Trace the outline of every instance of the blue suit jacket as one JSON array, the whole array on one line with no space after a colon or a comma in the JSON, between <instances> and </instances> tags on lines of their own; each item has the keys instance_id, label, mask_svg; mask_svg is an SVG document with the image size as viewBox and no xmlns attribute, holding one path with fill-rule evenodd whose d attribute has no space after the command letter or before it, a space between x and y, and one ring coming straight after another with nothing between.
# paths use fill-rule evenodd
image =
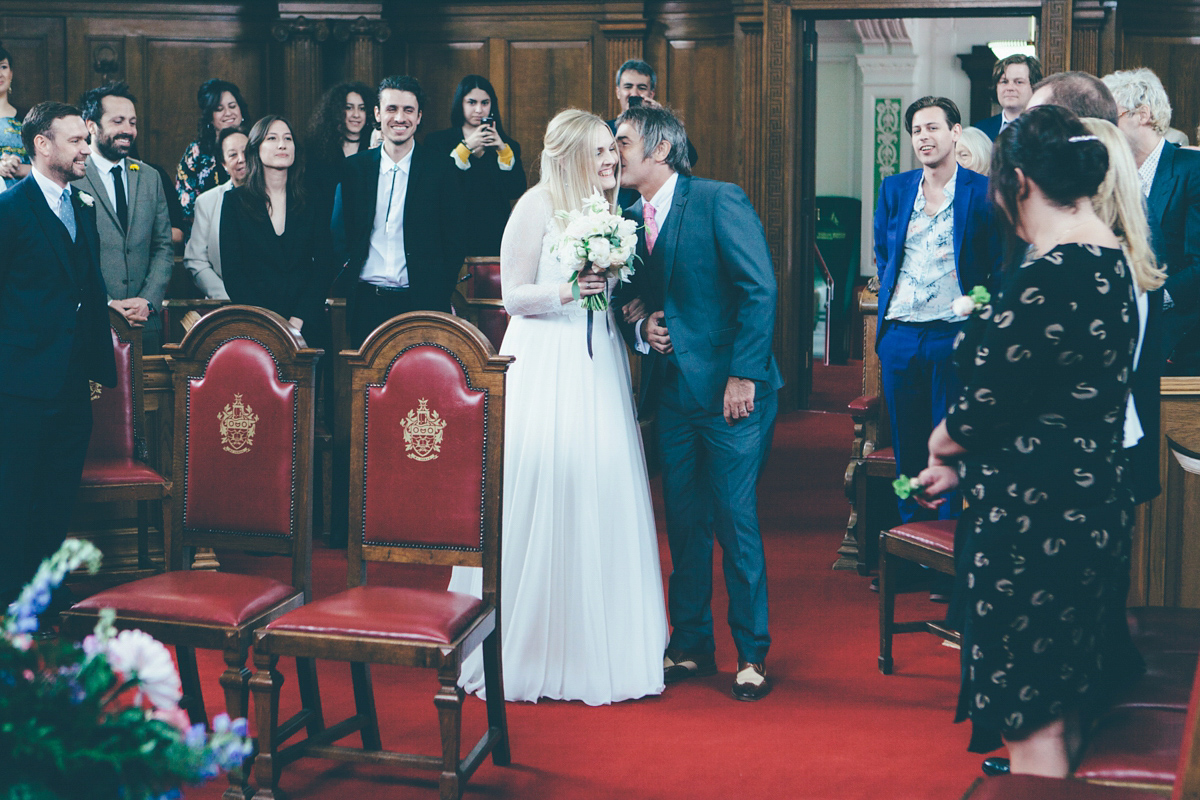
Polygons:
<instances>
[{"instance_id":1,"label":"blue suit jacket","mask_svg":"<svg viewBox=\"0 0 1200 800\"><path fill-rule=\"evenodd\" d=\"M960 291L964 294L978 284L994 290L1002 261L1002 249L992 217L992 207L988 194L988 178L959 166L957 174L953 206L954 249ZM902 264L909 221L923 170L917 169L887 178L882 183L874 217L874 243L877 272L880 282L876 347L886 328L885 316Z\"/></svg>"},{"instance_id":2,"label":"blue suit jacket","mask_svg":"<svg viewBox=\"0 0 1200 800\"><path fill-rule=\"evenodd\" d=\"M998 137L1001 127L1003 118L1001 113L985 119L973 126L982 131L993 141Z\"/></svg>"},{"instance_id":3,"label":"blue suit jacket","mask_svg":"<svg viewBox=\"0 0 1200 800\"><path fill-rule=\"evenodd\" d=\"M679 175L670 211L651 255L644 251L644 231L639 231L639 255L643 258L629 286L622 286L612 305L618 309L629 299L641 297L648 313L664 310L677 364L691 393L710 413L721 413L727 379L732 376L755 380L758 396L764 396L784 385L772 349L778 289L762 224L745 193L734 184ZM643 407L656 395L654 383L663 356L652 350L644 362L640 400ZM615 315L628 341L633 342L633 333L619 312ZM629 213L641 225L640 202Z\"/></svg>"},{"instance_id":4,"label":"blue suit jacket","mask_svg":"<svg viewBox=\"0 0 1200 800\"><path fill-rule=\"evenodd\" d=\"M73 192L77 229L88 253L88 263L82 273L75 269L69 256L64 226L48 205L32 174L0 196L0 324L0 392L28 398L52 398L64 388L76 338L82 338L84 362L87 377L107 386L115 386L116 378L105 286L101 275L95 209L80 202L78 192Z\"/></svg>"}]
</instances>

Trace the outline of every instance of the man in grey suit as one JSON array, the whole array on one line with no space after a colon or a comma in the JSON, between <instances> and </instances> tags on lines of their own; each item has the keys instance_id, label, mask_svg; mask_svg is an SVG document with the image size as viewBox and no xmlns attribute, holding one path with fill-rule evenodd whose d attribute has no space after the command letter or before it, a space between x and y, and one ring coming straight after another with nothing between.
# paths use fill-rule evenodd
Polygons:
<instances>
[{"instance_id":1,"label":"man in grey suit","mask_svg":"<svg viewBox=\"0 0 1200 800\"><path fill-rule=\"evenodd\" d=\"M673 566L669 584L669 610L673 631L663 660L666 683L717 672L711 608L713 538L721 544L729 605L728 619L739 657L732 693L737 699L755 701L771 690L764 663L769 643L765 560L757 513L757 484L771 441L782 378L772 352L777 286L762 225L744 192L735 185L691 177L685 127L669 110L642 106L628 109L617 120L617 141L622 163L622 184L641 195L630 214L645 222L639 237L640 264L630 285L615 302L627 340L644 355L640 396L642 413L652 406L657 412L668 538Z\"/></svg>"},{"instance_id":2,"label":"man in grey suit","mask_svg":"<svg viewBox=\"0 0 1200 800\"><path fill-rule=\"evenodd\" d=\"M112 82L84 93L80 105L93 145L84 177L72 183L98 199L97 227L100 239L101 268L110 304L133 325L145 326L143 340L145 353L156 353L161 339L160 310L171 275L174 254L168 208L161 182L154 168L127 156L137 137L135 99L125 82Z\"/></svg>"}]
</instances>

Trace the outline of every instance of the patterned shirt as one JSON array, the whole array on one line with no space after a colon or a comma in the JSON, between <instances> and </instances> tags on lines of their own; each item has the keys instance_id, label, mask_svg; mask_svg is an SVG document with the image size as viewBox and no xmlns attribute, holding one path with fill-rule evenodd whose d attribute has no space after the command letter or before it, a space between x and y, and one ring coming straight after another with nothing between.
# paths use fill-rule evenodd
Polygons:
<instances>
[{"instance_id":1,"label":"patterned shirt","mask_svg":"<svg viewBox=\"0 0 1200 800\"><path fill-rule=\"evenodd\" d=\"M1142 192L1144 197L1148 198L1151 190L1154 179L1164 146L1166 139L1160 139L1158 144L1138 169L1138 175L1141 185Z\"/></svg>"},{"instance_id":2,"label":"patterned shirt","mask_svg":"<svg viewBox=\"0 0 1200 800\"><path fill-rule=\"evenodd\" d=\"M923 190L925 175L921 177L908 225L903 259L895 288L885 318L909 322L960 321L966 318L954 315L951 305L962 293L957 274L954 246L953 201L959 172L956 165L954 174L944 188L944 203L932 217L925 213L926 199Z\"/></svg>"}]
</instances>

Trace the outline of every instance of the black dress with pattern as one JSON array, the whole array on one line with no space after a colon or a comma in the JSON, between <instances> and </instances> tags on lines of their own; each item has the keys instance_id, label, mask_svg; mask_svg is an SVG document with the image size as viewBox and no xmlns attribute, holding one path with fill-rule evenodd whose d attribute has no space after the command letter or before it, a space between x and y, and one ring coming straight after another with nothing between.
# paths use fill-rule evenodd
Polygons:
<instances>
[{"instance_id":1,"label":"black dress with pattern","mask_svg":"<svg viewBox=\"0 0 1200 800\"><path fill-rule=\"evenodd\" d=\"M950 436L968 450L960 465L960 488L970 505L958 522L955 606L950 612L963 628L962 681L956 722L969 717L974 725L970 750L985 753L1002 745L1000 737L1016 740L1095 699L1097 692L1121 682L1111 674L1107 631L1116 606L1109 598L1127 582L1132 506L1123 465L1123 422L1137 328L1131 273L1120 250L1066 243L1010 272L999 298L979 313L956 354L965 389L945 418Z\"/></svg>"}]
</instances>

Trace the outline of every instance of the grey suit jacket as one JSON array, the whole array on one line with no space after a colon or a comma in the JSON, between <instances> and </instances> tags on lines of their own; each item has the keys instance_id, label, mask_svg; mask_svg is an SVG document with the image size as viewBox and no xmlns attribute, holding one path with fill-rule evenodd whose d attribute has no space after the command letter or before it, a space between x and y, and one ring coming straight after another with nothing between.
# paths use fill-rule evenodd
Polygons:
<instances>
[{"instance_id":1,"label":"grey suit jacket","mask_svg":"<svg viewBox=\"0 0 1200 800\"><path fill-rule=\"evenodd\" d=\"M128 231L122 231L114 208L94 162L88 158L86 176L72 183L76 188L92 195L96 200L101 267L109 300L140 297L150 302L155 309L160 309L171 277L174 255L168 208L159 175L154 168L135 159L127 158Z\"/></svg>"},{"instance_id":2,"label":"grey suit jacket","mask_svg":"<svg viewBox=\"0 0 1200 800\"><path fill-rule=\"evenodd\" d=\"M644 231L639 233L639 253L643 259L630 285L620 287L620 296L613 301L618 308L632 297L642 297L647 313L664 310L677 364L692 394L710 413L721 413L726 382L730 376L755 380L759 397L780 388L784 383L772 351L777 292L777 285L762 224L744 192L737 185L679 175L671 209L651 256L644 249ZM652 351L643 363L642 399L656 395L650 384L657 379L662 356ZM632 329L618 312L617 319L629 342L633 339ZM629 213L640 221L640 204Z\"/></svg>"},{"instance_id":3,"label":"grey suit jacket","mask_svg":"<svg viewBox=\"0 0 1200 800\"><path fill-rule=\"evenodd\" d=\"M202 193L196 199L192 231L185 248L184 265L191 274L197 287L207 298L229 300L223 279L219 236L221 215L225 195L233 186L232 180L227 182Z\"/></svg>"}]
</instances>

